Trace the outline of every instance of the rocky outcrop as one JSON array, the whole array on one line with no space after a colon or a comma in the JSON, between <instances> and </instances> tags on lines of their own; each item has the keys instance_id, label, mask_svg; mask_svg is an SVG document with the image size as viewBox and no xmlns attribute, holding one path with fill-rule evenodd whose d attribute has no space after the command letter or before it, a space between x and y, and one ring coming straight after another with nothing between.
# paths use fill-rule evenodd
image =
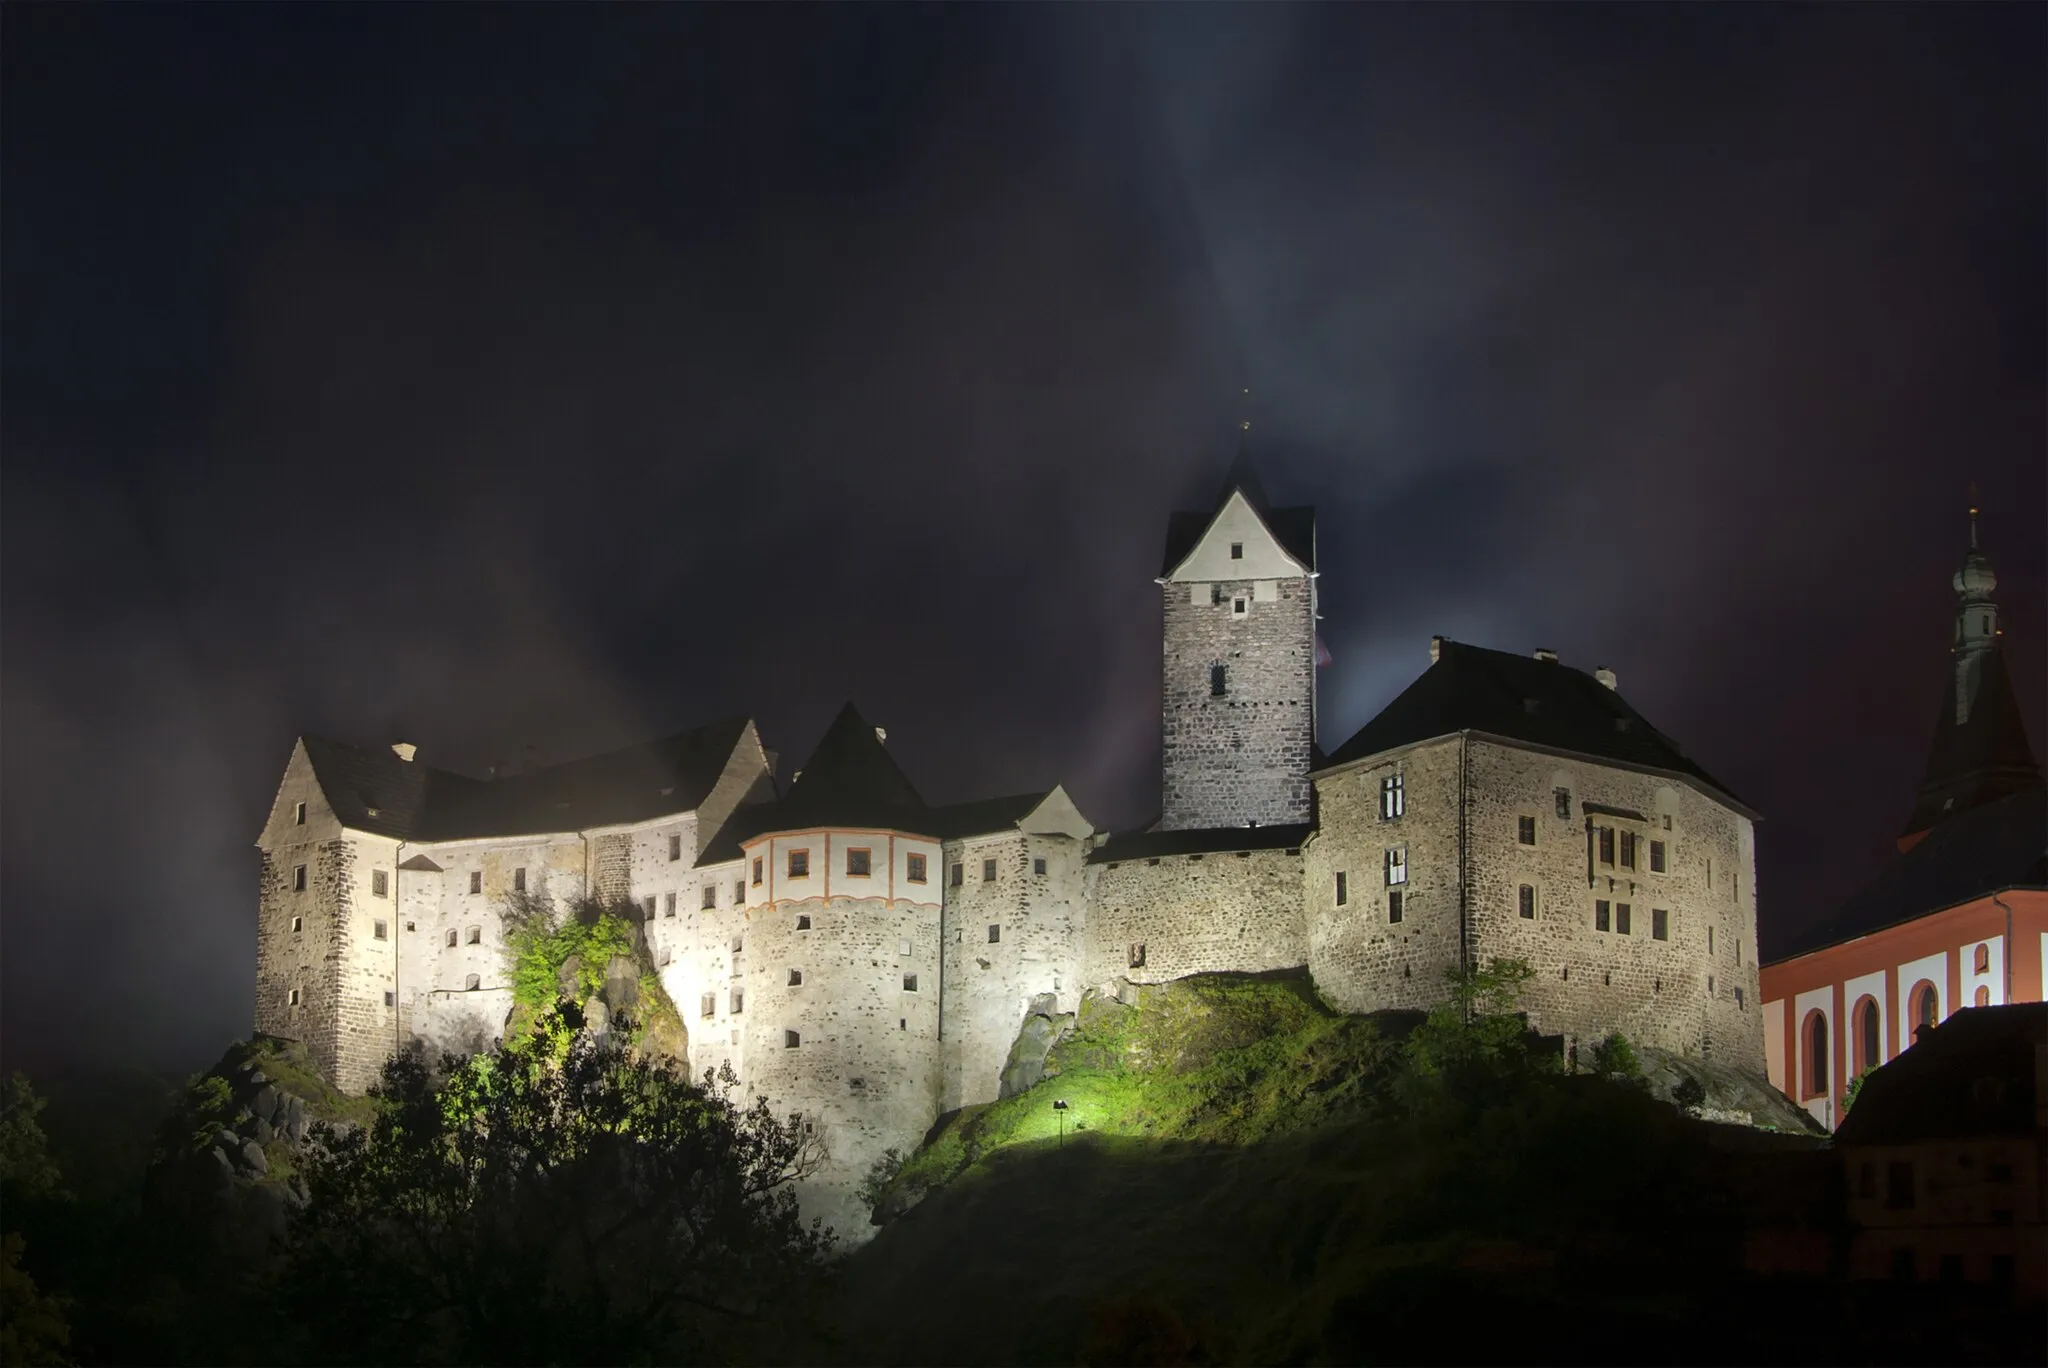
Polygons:
<instances>
[{"instance_id":1,"label":"rocky outcrop","mask_svg":"<svg viewBox=\"0 0 2048 1368\"><path fill-rule=\"evenodd\" d=\"M1056 996L1044 993L1033 1000L1008 1055L1000 1077L999 1098L1009 1098L1027 1091L1046 1077L1048 1058L1053 1048L1073 1030L1076 1014L1058 1012Z\"/></svg>"}]
</instances>

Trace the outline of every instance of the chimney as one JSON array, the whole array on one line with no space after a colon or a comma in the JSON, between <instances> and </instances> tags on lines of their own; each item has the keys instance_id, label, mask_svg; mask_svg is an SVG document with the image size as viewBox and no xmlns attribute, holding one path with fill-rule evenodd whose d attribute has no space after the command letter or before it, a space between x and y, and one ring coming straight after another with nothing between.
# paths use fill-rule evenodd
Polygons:
<instances>
[{"instance_id":1,"label":"chimney","mask_svg":"<svg viewBox=\"0 0 2048 1368\"><path fill-rule=\"evenodd\" d=\"M1617 678L1614 672L1604 666L1598 666L1594 671L1594 676L1602 685L1611 690L1617 690Z\"/></svg>"},{"instance_id":2,"label":"chimney","mask_svg":"<svg viewBox=\"0 0 2048 1368\"><path fill-rule=\"evenodd\" d=\"M1430 642L1430 658L1433 664L1439 661L1446 638L1441 635L1432 635Z\"/></svg>"},{"instance_id":3,"label":"chimney","mask_svg":"<svg viewBox=\"0 0 2048 1368\"><path fill-rule=\"evenodd\" d=\"M1558 663L1558 654L1554 649L1546 648L1537 648L1534 652L1534 658L1538 661L1549 663Z\"/></svg>"},{"instance_id":4,"label":"chimney","mask_svg":"<svg viewBox=\"0 0 2048 1368\"><path fill-rule=\"evenodd\" d=\"M402 741L393 744L391 748L400 760L408 763L412 762L416 754L417 748L414 744Z\"/></svg>"}]
</instances>

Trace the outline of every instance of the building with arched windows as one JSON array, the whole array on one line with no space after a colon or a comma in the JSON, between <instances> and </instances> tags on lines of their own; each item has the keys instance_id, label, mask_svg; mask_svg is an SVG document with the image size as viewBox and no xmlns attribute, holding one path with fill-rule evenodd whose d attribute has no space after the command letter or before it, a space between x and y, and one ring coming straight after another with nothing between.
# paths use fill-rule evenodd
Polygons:
<instances>
[{"instance_id":1,"label":"building with arched windows","mask_svg":"<svg viewBox=\"0 0 2048 1368\"><path fill-rule=\"evenodd\" d=\"M2028 740L2000 645L1994 573L1977 540L1976 510L1972 508L1969 551L1952 581L1958 602L1951 666L1923 780L1893 858L1879 875L1762 971L1767 1057L1771 1081L1832 1128L1851 1080L1911 1047L1917 1034L1960 1009L2042 1001L2048 949L2048 791Z\"/></svg>"}]
</instances>

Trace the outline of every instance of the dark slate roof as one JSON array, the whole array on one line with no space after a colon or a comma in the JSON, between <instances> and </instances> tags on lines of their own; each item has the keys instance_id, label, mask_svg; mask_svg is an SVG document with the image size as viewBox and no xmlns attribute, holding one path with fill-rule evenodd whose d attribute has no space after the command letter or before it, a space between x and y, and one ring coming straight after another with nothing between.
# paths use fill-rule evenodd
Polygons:
<instances>
[{"instance_id":1,"label":"dark slate roof","mask_svg":"<svg viewBox=\"0 0 2048 1368\"><path fill-rule=\"evenodd\" d=\"M941 839L956 839L1013 829L1049 795L1048 790L967 802L931 809L924 830Z\"/></svg>"},{"instance_id":2,"label":"dark slate roof","mask_svg":"<svg viewBox=\"0 0 2048 1368\"><path fill-rule=\"evenodd\" d=\"M1884 1145L1988 1135L2032 1134L2036 1129L2037 1051L2048 1044L2048 1003L2025 1003L1961 1010L1919 1036L1915 1043L1866 1079L1836 1134L1837 1145Z\"/></svg>"},{"instance_id":3,"label":"dark slate roof","mask_svg":"<svg viewBox=\"0 0 2048 1368\"><path fill-rule=\"evenodd\" d=\"M1315 513L1311 506L1275 508L1270 505L1247 455L1241 452L1233 464L1212 507L1206 511L1181 511L1170 514L1161 577L1170 575L1192 551L1234 493L1240 491L1284 549L1311 571L1316 570Z\"/></svg>"},{"instance_id":4,"label":"dark slate roof","mask_svg":"<svg viewBox=\"0 0 2048 1368\"><path fill-rule=\"evenodd\" d=\"M432 841L569 831L635 822L696 809L716 783L748 722L740 717L607 753L549 766L529 773L488 781L400 759L387 748L367 749L312 736L302 738L322 789L344 826L406 840Z\"/></svg>"},{"instance_id":5,"label":"dark slate roof","mask_svg":"<svg viewBox=\"0 0 2048 1368\"><path fill-rule=\"evenodd\" d=\"M773 801L741 807L705 847L698 862L700 867L738 858L742 843L762 833L832 826L885 829L927 833L934 813L885 749L875 730L850 702L844 706L797 774L787 792Z\"/></svg>"},{"instance_id":6,"label":"dark slate roof","mask_svg":"<svg viewBox=\"0 0 2048 1368\"><path fill-rule=\"evenodd\" d=\"M1957 725L1958 690L1966 685L1957 669L1951 666L1925 772L1913 811L1901 834L1910 836L1985 803L2042 782L2042 771L2032 751L2002 652L1994 647L1983 654L1965 723Z\"/></svg>"},{"instance_id":7,"label":"dark slate roof","mask_svg":"<svg viewBox=\"0 0 2048 1368\"><path fill-rule=\"evenodd\" d=\"M2011 887L2048 887L2048 787L2037 782L2031 789L1990 802L1937 825L1907 851L1893 857L1876 877L1828 917L1791 938L1782 950L1773 949L1773 963L1868 934Z\"/></svg>"},{"instance_id":8,"label":"dark slate roof","mask_svg":"<svg viewBox=\"0 0 2048 1368\"><path fill-rule=\"evenodd\" d=\"M1088 864L1101 864L1167 856L1227 852L1299 848L1314 828L1310 823L1265 826L1141 831L1114 834L1087 856Z\"/></svg>"},{"instance_id":9,"label":"dark slate roof","mask_svg":"<svg viewBox=\"0 0 2048 1368\"><path fill-rule=\"evenodd\" d=\"M1618 693L1583 671L1559 663L1445 640L1432 666L1329 757L1328 766L1340 765L1400 747L1468 730L1688 778L1750 816L1756 815L1727 788L1685 755L1675 741L1655 728Z\"/></svg>"}]
</instances>

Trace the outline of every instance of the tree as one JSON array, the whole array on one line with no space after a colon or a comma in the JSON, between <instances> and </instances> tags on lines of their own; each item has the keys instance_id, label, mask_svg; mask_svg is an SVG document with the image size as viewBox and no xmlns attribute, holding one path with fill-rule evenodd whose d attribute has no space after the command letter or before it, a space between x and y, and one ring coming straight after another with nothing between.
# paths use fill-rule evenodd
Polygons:
<instances>
[{"instance_id":1,"label":"tree","mask_svg":"<svg viewBox=\"0 0 2048 1368\"><path fill-rule=\"evenodd\" d=\"M669 1062L633 1056L618 1038L587 1033L575 1005L564 1001L538 1018L525 1038L463 1062L444 1058L439 1082L417 1050L393 1058L374 1092L383 1107L370 1128L321 1135L327 1149L309 1163L309 1202L295 1223L284 1296L315 1337L314 1355L362 1361L542 1363L619 1362L711 1356L773 1303L802 1288L832 1244L831 1232L801 1221L790 1184L814 1170L819 1154L799 1117L776 1118L762 1098L745 1110L730 1101L733 1074L692 1083Z\"/></svg>"},{"instance_id":2,"label":"tree","mask_svg":"<svg viewBox=\"0 0 2048 1368\"><path fill-rule=\"evenodd\" d=\"M1442 1090L1460 1095L1540 1067L1530 1049L1527 1022L1518 1010L1523 991L1535 972L1525 961L1499 958L1484 967L1447 969L1448 998L1434 1007L1404 1042L1402 1080L1411 1097Z\"/></svg>"},{"instance_id":3,"label":"tree","mask_svg":"<svg viewBox=\"0 0 2048 1368\"><path fill-rule=\"evenodd\" d=\"M1644 1078L1643 1069L1632 1045L1623 1034L1616 1031L1592 1045L1592 1063L1594 1071L1601 1076L1613 1081L1629 1084L1641 1084Z\"/></svg>"},{"instance_id":4,"label":"tree","mask_svg":"<svg viewBox=\"0 0 2048 1368\"><path fill-rule=\"evenodd\" d=\"M1841 1116L1845 1117L1853 1107L1867 1079L1877 1071L1878 1066L1873 1064L1854 1075L1847 1084L1842 1101Z\"/></svg>"}]
</instances>

